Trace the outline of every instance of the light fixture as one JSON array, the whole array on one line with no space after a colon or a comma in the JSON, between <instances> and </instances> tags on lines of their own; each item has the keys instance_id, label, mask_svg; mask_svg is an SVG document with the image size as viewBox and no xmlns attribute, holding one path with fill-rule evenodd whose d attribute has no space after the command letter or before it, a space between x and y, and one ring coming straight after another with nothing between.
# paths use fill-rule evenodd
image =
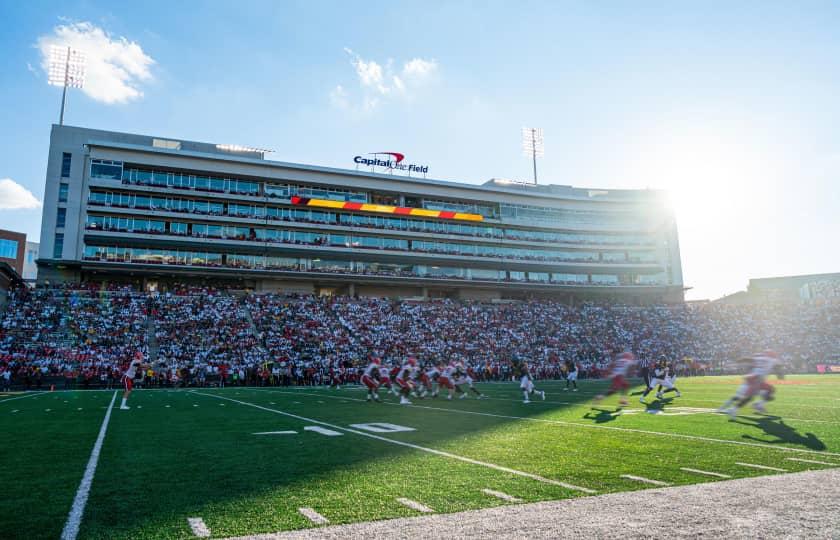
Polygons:
<instances>
[{"instance_id":1,"label":"light fixture","mask_svg":"<svg viewBox=\"0 0 840 540\"><path fill-rule=\"evenodd\" d=\"M68 87L75 88L83 88L85 80L86 66L86 59L85 54L78 50L68 47L52 46L50 53L50 60L48 74L48 84L63 87L62 99L59 125L63 125L63 121L66 99L66 91Z\"/></svg>"}]
</instances>

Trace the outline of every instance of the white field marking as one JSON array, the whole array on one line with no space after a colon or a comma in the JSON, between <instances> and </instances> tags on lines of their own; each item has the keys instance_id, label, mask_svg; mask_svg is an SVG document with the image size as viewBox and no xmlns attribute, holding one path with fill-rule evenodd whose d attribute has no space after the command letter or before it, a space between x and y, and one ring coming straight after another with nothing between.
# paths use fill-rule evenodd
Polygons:
<instances>
[{"instance_id":1,"label":"white field marking","mask_svg":"<svg viewBox=\"0 0 840 540\"><path fill-rule=\"evenodd\" d=\"M15 413L19 412L19 410L15 409L10 412Z\"/></svg>"},{"instance_id":2,"label":"white field marking","mask_svg":"<svg viewBox=\"0 0 840 540\"><path fill-rule=\"evenodd\" d=\"M77 536L89 494L107 429L114 403L118 392L114 391L112 398L108 407L81 481L77 491L68 517L61 535L61 540L75 540Z\"/></svg>"},{"instance_id":3,"label":"white field marking","mask_svg":"<svg viewBox=\"0 0 840 540\"><path fill-rule=\"evenodd\" d=\"M650 479L643 477L632 475L627 474L623 474L619 476L622 478L640 482L660 486L670 486L671 483L658 480Z\"/></svg>"},{"instance_id":4,"label":"white field marking","mask_svg":"<svg viewBox=\"0 0 840 540\"><path fill-rule=\"evenodd\" d=\"M84 409L80 407L76 410L82 411L80 410L82 410Z\"/></svg>"},{"instance_id":5,"label":"white field marking","mask_svg":"<svg viewBox=\"0 0 840 540\"><path fill-rule=\"evenodd\" d=\"M43 395L39 393L30 393L32 394L28 394L9 398L1 400L0 399L0 404L11 401L33 397L35 397L41 395Z\"/></svg>"},{"instance_id":6,"label":"white field marking","mask_svg":"<svg viewBox=\"0 0 840 540\"><path fill-rule=\"evenodd\" d=\"M254 435L284 435L297 434L297 432L292 430L289 430L285 431L280 431L262 432L258 432L252 434Z\"/></svg>"},{"instance_id":7,"label":"white field marking","mask_svg":"<svg viewBox=\"0 0 840 540\"><path fill-rule=\"evenodd\" d=\"M714 472L684 467L680 467L680 470L687 472L716 477L721 478L732 478L732 476L725 474Z\"/></svg>"},{"instance_id":8,"label":"white field marking","mask_svg":"<svg viewBox=\"0 0 840 540\"><path fill-rule=\"evenodd\" d=\"M211 536L211 532L201 517L193 517L191 518L187 518L188 523L191 529L194 536L202 538L206 538Z\"/></svg>"},{"instance_id":9,"label":"white field marking","mask_svg":"<svg viewBox=\"0 0 840 540\"><path fill-rule=\"evenodd\" d=\"M522 502L522 499L509 495L505 493L485 488L480 491L485 494L494 497L498 498L505 501L515 503Z\"/></svg>"},{"instance_id":10,"label":"white field marking","mask_svg":"<svg viewBox=\"0 0 840 540\"><path fill-rule=\"evenodd\" d=\"M416 431L414 428L387 423L377 422L372 423L358 424L350 424L351 427L375 433L384 433L407 432Z\"/></svg>"},{"instance_id":11,"label":"white field marking","mask_svg":"<svg viewBox=\"0 0 840 540\"><path fill-rule=\"evenodd\" d=\"M735 464L740 466L757 469L767 470L781 472L787 472L787 469L756 464L747 463L741 462L735 462Z\"/></svg>"},{"instance_id":12,"label":"white field marking","mask_svg":"<svg viewBox=\"0 0 840 540\"><path fill-rule=\"evenodd\" d=\"M840 457L840 453L828 452L806 449L775 446L771 444L757 443L712 438L688 434L661 432L640 429L594 424L587 424L576 422L538 418L504 415L474 411L419 405L415 403L410 408L434 410L452 413L483 416L554 424L558 425L573 426L584 428L600 429L643 434L677 438L715 443L762 448L785 452L805 453L825 456ZM387 405L400 406L397 403L382 401ZM264 390L265 392L284 393L288 392L269 390ZM353 398L354 401L363 402L366 400ZM319 394L303 394L306 395L321 395Z\"/></svg>"},{"instance_id":13,"label":"white field marking","mask_svg":"<svg viewBox=\"0 0 840 540\"><path fill-rule=\"evenodd\" d=\"M305 426L303 431L309 431L321 434L327 436L342 436L343 433L318 426Z\"/></svg>"},{"instance_id":14,"label":"white field marking","mask_svg":"<svg viewBox=\"0 0 840 540\"><path fill-rule=\"evenodd\" d=\"M823 465L832 466L836 466L839 464L837 463L833 463L815 460L796 458L786 458L791 461L792 461Z\"/></svg>"},{"instance_id":15,"label":"white field marking","mask_svg":"<svg viewBox=\"0 0 840 540\"><path fill-rule=\"evenodd\" d=\"M171 406L167 404L166 406L165 404L165 408L170 408Z\"/></svg>"},{"instance_id":16,"label":"white field marking","mask_svg":"<svg viewBox=\"0 0 840 540\"><path fill-rule=\"evenodd\" d=\"M309 520L314 524L319 525L324 525L329 523L329 520L322 515L311 508L307 507L303 507L298 509L299 513L301 514Z\"/></svg>"},{"instance_id":17,"label":"white field marking","mask_svg":"<svg viewBox=\"0 0 840 540\"><path fill-rule=\"evenodd\" d=\"M45 412L50 412L51 410L52 409L49 408L45 409Z\"/></svg>"},{"instance_id":18,"label":"white field marking","mask_svg":"<svg viewBox=\"0 0 840 540\"><path fill-rule=\"evenodd\" d=\"M534 474L454 454L447 452L384 437L370 433L344 427L278 410L247 402L238 402L258 409L298 419L302 421L314 423L381 441L422 451L460 461L527 478L553 485L590 494L598 493L594 490L547 478ZM198 392L196 394L224 400L237 401L226 397Z\"/></svg>"},{"instance_id":19,"label":"white field marking","mask_svg":"<svg viewBox=\"0 0 840 540\"><path fill-rule=\"evenodd\" d=\"M434 510L418 502L405 498L397 498L396 500L401 504L416 511L423 513L433 513Z\"/></svg>"}]
</instances>

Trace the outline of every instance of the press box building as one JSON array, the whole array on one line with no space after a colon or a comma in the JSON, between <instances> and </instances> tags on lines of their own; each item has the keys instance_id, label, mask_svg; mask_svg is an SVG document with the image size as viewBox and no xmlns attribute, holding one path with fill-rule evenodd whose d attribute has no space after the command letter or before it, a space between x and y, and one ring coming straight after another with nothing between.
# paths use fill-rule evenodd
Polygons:
<instances>
[{"instance_id":1,"label":"press box building","mask_svg":"<svg viewBox=\"0 0 840 540\"><path fill-rule=\"evenodd\" d=\"M449 297L484 300L547 297L571 301L606 299L638 303L683 301L683 283L675 218L661 191L588 189L557 185L530 185L494 179L480 185L436 180L369 170L349 170L266 160L263 150L56 125L52 127L43 211L38 282L91 281L131 282L146 289L164 289L175 283L223 284L256 290L400 297Z\"/></svg>"}]
</instances>

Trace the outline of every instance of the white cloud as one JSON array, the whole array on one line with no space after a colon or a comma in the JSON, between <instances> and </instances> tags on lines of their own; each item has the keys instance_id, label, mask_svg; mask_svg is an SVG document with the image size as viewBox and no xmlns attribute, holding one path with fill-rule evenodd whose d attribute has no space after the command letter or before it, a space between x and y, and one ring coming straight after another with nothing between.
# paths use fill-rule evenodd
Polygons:
<instances>
[{"instance_id":1,"label":"white cloud","mask_svg":"<svg viewBox=\"0 0 840 540\"><path fill-rule=\"evenodd\" d=\"M412 99L415 90L428 81L437 73L438 65L436 61L432 59L415 58L404 63L399 71L395 71L393 66L394 62L389 58L384 65L372 60L367 60L345 46L344 51L351 57L350 63L354 69L358 86L356 100L351 100L350 94L344 86L338 85L330 93L330 101L333 106L347 110L371 111L386 100L397 96L406 99ZM352 106L353 101L359 102L359 106Z\"/></svg>"},{"instance_id":2,"label":"white cloud","mask_svg":"<svg viewBox=\"0 0 840 540\"><path fill-rule=\"evenodd\" d=\"M0 209L31 209L40 208L42 203L27 189L10 178L4 178L0 180Z\"/></svg>"},{"instance_id":3,"label":"white cloud","mask_svg":"<svg viewBox=\"0 0 840 540\"><path fill-rule=\"evenodd\" d=\"M124 37L113 37L107 32L89 22L63 24L55 27L52 33L38 38L37 47L41 53L41 67L46 73L49 68L49 54L52 46L68 46L83 52L86 57L86 74L83 92L93 99L107 104L124 103L141 98L143 94L138 83L152 81L151 67L156 62L145 53L139 44Z\"/></svg>"}]
</instances>

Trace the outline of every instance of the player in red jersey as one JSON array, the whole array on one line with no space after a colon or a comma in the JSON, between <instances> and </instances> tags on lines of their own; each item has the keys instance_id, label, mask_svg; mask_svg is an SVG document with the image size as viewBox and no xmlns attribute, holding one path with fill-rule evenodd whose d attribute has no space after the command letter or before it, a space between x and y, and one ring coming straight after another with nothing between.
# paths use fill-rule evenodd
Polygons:
<instances>
[{"instance_id":1,"label":"player in red jersey","mask_svg":"<svg viewBox=\"0 0 840 540\"><path fill-rule=\"evenodd\" d=\"M400 404L412 404L407 398L414 389L414 384L412 380L414 372L416 369L417 363L415 358L409 357L406 362L400 367L395 380L400 389Z\"/></svg>"},{"instance_id":2,"label":"player in red jersey","mask_svg":"<svg viewBox=\"0 0 840 540\"><path fill-rule=\"evenodd\" d=\"M454 382L455 373L456 367L452 364L439 368L440 372L438 379L438 389L445 388L448 392L447 397L448 401L452 399L456 389ZM459 393L463 394L463 390L457 389Z\"/></svg>"},{"instance_id":3,"label":"player in red jersey","mask_svg":"<svg viewBox=\"0 0 840 540\"><path fill-rule=\"evenodd\" d=\"M737 410L747 404L755 397L759 398L753 405L754 409L761 413L765 412L764 404L774 399L775 388L767 382L767 377L774 372L780 380L784 378L779 359L776 353L769 350L749 357L740 359L738 363L747 363L750 367L749 372L744 376L744 380L734 396L722 405L718 411L727 414L732 418L737 417Z\"/></svg>"},{"instance_id":4,"label":"player in red jersey","mask_svg":"<svg viewBox=\"0 0 840 540\"><path fill-rule=\"evenodd\" d=\"M380 385L380 367L381 361L377 358L373 358L369 364L365 369L361 378L361 382L368 388L367 402L372 400L378 402L380 401L378 393L378 389Z\"/></svg>"},{"instance_id":5,"label":"player in red jersey","mask_svg":"<svg viewBox=\"0 0 840 540\"><path fill-rule=\"evenodd\" d=\"M129 363L122 376L122 380L124 385L124 393L120 408L122 410L127 410L131 408L127 405L127 401L131 394L133 389L133 381L138 371L144 367L143 361L143 353L139 351L136 351L133 359Z\"/></svg>"},{"instance_id":6,"label":"player in red jersey","mask_svg":"<svg viewBox=\"0 0 840 540\"><path fill-rule=\"evenodd\" d=\"M598 403L606 397L611 395L617 392L621 393L620 405L625 406L628 404L626 397L629 386L627 379L631 370L637 361L634 355L629 352L624 352L619 354L612 366L610 375L611 381L611 385L606 394L600 394L594 398L594 402Z\"/></svg>"}]
</instances>

